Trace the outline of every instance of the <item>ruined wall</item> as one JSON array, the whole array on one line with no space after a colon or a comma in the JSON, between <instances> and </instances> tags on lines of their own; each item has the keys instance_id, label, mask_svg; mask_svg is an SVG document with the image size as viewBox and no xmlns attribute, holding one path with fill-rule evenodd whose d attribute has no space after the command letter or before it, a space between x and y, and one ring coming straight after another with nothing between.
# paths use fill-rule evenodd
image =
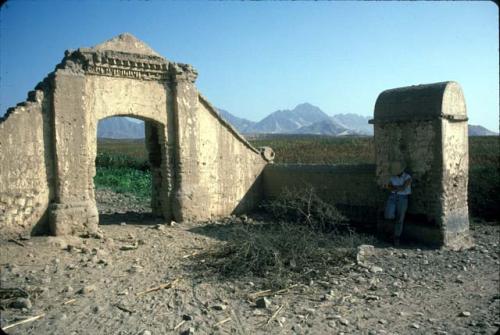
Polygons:
<instances>
[{"instance_id":1,"label":"ruined wall","mask_svg":"<svg viewBox=\"0 0 500 335\"><path fill-rule=\"evenodd\" d=\"M184 91L183 96L190 96L190 109L182 109L177 112L178 146L178 171L177 175L179 186L176 196L177 219L181 220L224 216L245 211L255 206L262 195L260 174L267 163L263 158L260 153L255 149L228 124L220 118L214 108L192 87L187 87L191 92ZM184 102L180 102L180 107L183 107Z\"/></svg>"},{"instance_id":2,"label":"ruined wall","mask_svg":"<svg viewBox=\"0 0 500 335\"><path fill-rule=\"evenodd\" d=\"M67 51L62 61L41 87L46 90L46 98L40 91L32 95L29 102L15 109L0 125L0 151L1 155L0 188L0 231L2 235L30 230L37 223L43 224L55 235L78 234L97 234L99 219L95 201L94 186L97 123L101 119L116 115L137 117L145 121L147 147L149 151L153 177L152 206L155 213L161 215L167 220L174 218L178 220L202 219L242 212L253 207L261 195L261 172L272 154L270 148L263 154L254 148L220 117L212 106L200 96L194 84L197 73L190 65L169 62L130 34L123 34L94 47Z\"/></svg>"},{"instance_id":3,"label":"ruined wall","mask_svg":"<svg viewBox=\"0 0 500 335\"><path fill-rule=\"evenodd\" d=\"M464 232L468 231L469 226L468 199L468 177L469 167L468 144L468 136L467 119L465 101L461 90L458 84L454 83L447 86L444 93L442 107L444 112L451 116L444 118L441 124L441 140L443 145L442 160L442 221L444 228L444 236L445 244L452 244L456 239L460 240Z\"/></svg>"},{"instance_id":4,"label":"ruined wall","mask_svg":"<svg viewBox=\"0 0 500 335\"><path fill-rule=\"evenodd\" d=\"M410 198L407 218L403 235L432 244L453 246L461 244L468 235L467 183L468 173L467 120L464 98L460 86L452 81L433 84L407 87L388 90L381 93L376 102L374 123L377 172L377 183L381 186L387 183L389 178L389 166L391 162L398 161L403 162L412 176L412 194ZM381 231L389 228L386 221L380 219L379 224Z\"/></svg>"},{"instance_id":5,"label":"ruined wall","mask_svg":"<svg viewBox=\"0 0 500 335\"><path fill-rule=\"evenodd\" d=\"M0 122L0 236L4 237L15 236L19 234L28 234L34 229L39 232L47 231L47 209L52 195L49 186L53 178L51 162L53 154L46 130L49 126L49 116L50 96L46 96L42 91L38 90L29 93L28 101L9 111L5 117Z\"/></svg>"},{"instance_id":6,"label":"ruined wall","mask_svg":"<svg viewBox=\"0 0 500 335\"><path fill-rule=\"evenodd\" d=\"M277 198L285 188L291 190L313 187L317 195L326 202L334 205L352 221L366 223L376 223L377 210L381 207L382 192L375 182L375 165L314 165L292 164L269 164L264 170L264 193L268 199Z\"/></svg>"}]
</instances>

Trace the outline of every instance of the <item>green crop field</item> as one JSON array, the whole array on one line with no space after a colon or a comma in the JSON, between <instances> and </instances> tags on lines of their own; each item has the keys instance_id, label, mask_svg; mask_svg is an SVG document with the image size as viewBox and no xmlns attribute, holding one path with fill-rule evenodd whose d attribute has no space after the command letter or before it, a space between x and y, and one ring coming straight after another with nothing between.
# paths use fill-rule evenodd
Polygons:
<instances>
[{"instance_id":1,"label":"green crop field","mask_svg":"<svg viewBox=\"0 0 500 335\"><path fill-rule=\"evenodd\" d=\"M273 148L276 154L275 163L332 164L350 164L375 163L373 137L337 137L294 135L269 135L249 140L254 147L269 146ZM144 140L106 140L98 140L98 153L96 161L97 172L95 180L96 187L107 187L119 192L129 192L146 199L150 193L151 185L148 157ZM469 202L471 213L475 216L487 219L497 219L499 215L498 204L500 200L500 139L497 135L489 137L469 137Z\"/></svg>"}]
</instances>

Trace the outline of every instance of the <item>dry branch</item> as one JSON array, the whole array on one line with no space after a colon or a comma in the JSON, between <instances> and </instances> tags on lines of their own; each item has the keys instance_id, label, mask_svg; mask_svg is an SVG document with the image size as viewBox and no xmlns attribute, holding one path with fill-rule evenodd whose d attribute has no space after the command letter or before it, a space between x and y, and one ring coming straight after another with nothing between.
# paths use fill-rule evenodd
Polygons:
<instances>
[{"instance_id":1,"label":"dry branch","mask_svg":"<svg viewBox=\"0 0 500 335\"><path fill-rule=\"evenodd\" d=\"M249 300L254 300L257 298L261 297L265 297L282 294L295 287L299 285L295 284L286 288L275 291L270 290L270 289L257 292L248 295Z\"/></svg>"},{"instance_id":2,"label":"dry branch","mask_svg":"<svg viewBox=\"0 0 500 335\"><path fill-rule=\"evenodd\" d=\"M266 324L267 325L269 325L272 321L273 320L274 320L281 311L283 309L283 305L282 305L277 308L277 309L273 314L268 320Z\"/></svg>"},{"instance_id":3,"label":"dry branch","mask_svg":"<svg viewBox=\"0 0 500 335\"><path fill-rule=\"evenodd\" d=\"M46 315L44 314L46 313L42 313L42 314L25 319L18 322L16 322L3 328L4 331L13 327L26 323L34 321Z\"/></svg>"},{"instance_id":4,"label":"dry branch","mask_svg":"<svg viewBox=\"0 0 500 335\"><path fill-rule=\"evenodd\" d=\"M215 327L222 325L225 323L226 323L232 320L230 317L225 319L224 319L216 323L214 326Z\"/></svg>"},{"instance_id":5,"label":"dry branch","mask_svg":"<svg viewBox=\"0 0 500 335\"><path fill-rule=\"evenodd\" d=\"M176 330L183 325L183 324L187 321L183 320L173 328L174 332Z\"/></svg>"},{"instance_id":6,"label":"dry branch","mask_svg":"<svg viewBox=\"0 0 500 335\"><path fill-rule=\"evenodd\" d=\"M163 289L171 288L178 280L179 279L175 279L171 281L171 282L159 285L138 293L135 295L139 296L152 292L157 291Z\"/></svg>"},{"instance_id":7,"label":"dry branch","mask_svg":"<svg viewBox=\"0 0 500 335\"><path fill-rule=\"evenodd\" d=\"M14 239L10 239L7 241L12 242L20 246L24 247L26 246L22 243Z\"/></svg>"}]
</instances>

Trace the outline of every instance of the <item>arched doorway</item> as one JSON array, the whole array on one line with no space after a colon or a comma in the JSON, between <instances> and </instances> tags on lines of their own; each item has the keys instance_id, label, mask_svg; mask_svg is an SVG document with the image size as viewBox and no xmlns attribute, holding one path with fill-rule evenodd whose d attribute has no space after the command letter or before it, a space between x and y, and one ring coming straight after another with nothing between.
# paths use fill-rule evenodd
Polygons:
<instances>
[{"instance_id":1,"label":"arched doorway","mask_svg":"<svg viewBox=\"0 0 500 335\"><path fill-rule=\"evenodd\" d=\"M150 119L135 117L113 116L100 119L97 125L96 148L95 171L92 172L94 176L94 196L99 214L99 224L114 224L124 222L139 222L143 224L151 223L159 220L163 221L171 219L171 206L170 199L171 181L168 177L168 159L166 159L166 148L165 128L163 124Z\"/></svg>"}]
</instances>

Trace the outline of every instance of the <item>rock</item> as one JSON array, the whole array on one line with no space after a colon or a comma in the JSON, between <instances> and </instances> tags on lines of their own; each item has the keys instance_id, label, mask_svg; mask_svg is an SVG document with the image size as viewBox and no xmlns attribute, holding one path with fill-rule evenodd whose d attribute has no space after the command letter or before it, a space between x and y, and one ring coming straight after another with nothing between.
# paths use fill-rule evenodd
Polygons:
<instances>
[{"instance_id":1,"label":"rock","mask_svg":"<svg viewBox=\"0 0 500 335\"><path fill-rule=\"evenodd\" d=\"M125 226L128 224L125 222L121 222L120 224L121 226Z\"/></svg>"},{"instance_id":2,"label":"rock","mask_svg":"<svg viewBox=\"0 0 500 335\"><path fill-rule=\"evenodd\" d=\"M165 230L165 226L162 224L156 224L154 228L161 231Z\"/></svg>"},{"instance_id":3,"label":"rock","mask_svg":"<svg viewBox=\"0 0 500 335\"><path fill-rule=\"evenodd\" d=\"M120 250L126 251L129 250L134 250L138 248L138 243L133 243L135 244L128 245L124 245L120 247Z\"/></svg>"},{"instance_id":4,"label":"rock","mask_svg":"<svg viewBox=\"0 0 500 335\"><path fill-rule=\"evenodd\" d=\"M127 271L127 272L132 273L140 273L144 271L144 268L142 266L135 264L137 265L132 265Z\"/></svg>"},{"instance_id":5,"label":"rock","mask_svg":"<svg viewBox=\"0 0 500 335\"><path fill-rule=\"evenodd\" d=\"M349 321L347 319L340 317L339 319L339 323L345 326L348 326L349 325Z\"/></svg>"},{"instance_id":6,"label":"rock","mask_svg":"<svg viewBox=\"0 0 500 335\"><path fill-rule=\"evenodd\" d=\"M419 329L420 327L418 324L414 323L410 326L415 329Z\"/></svg>"},{"instance_id":7,"label":"rock","mask_svg":"<svg viewBox=\"0 0 500 335\"><path fill-rule=\"evenodd\" d=\"M69 286L68 286L64 288L63 292L68 293L72 293L74 291L73 287Z\"/></svg>"},{"instance_id":8,"label":"rock","mask_svg":"<svg viewBox=\"0 0 500 335\"><path fill-rule=\"evenodd\" d=\"M175 226L177 224L176 221L172 221L174 220L170 221L170 223L168 225L171 227Z\"/></svg>"},{"instance_id":9,"label":"rock","mask_svg":"<svg viewBox=\"0 0 500 335\"><path fill-rule=\"evenodd\" d=\"M377 322L383 325L387 324L387 320L383 319L381 319Z\"/></svg>"},{"instance_id":10,"label":"rock","mask_svg":"<svg viewBox=\"0 0 500 335\"><path fill-rule=\"evenodd\" d=\"M152 335L152 333L148 330L143 330L143 331L138 334L140 335Z\"/></svg>"},{"instance_id":11,"label":"rock","mask_svg":"<svg viewBox=\"0 0 500 335\"><path fill-rule=\"evenodd\" d=\"M85 295L90 293L96 290L96 289L95 285L88 285L83 287L76 293Z\"/></svg>"},{"instance_id":12,"label":"rock","mask_svg":"<svg viewBox=\"0 0 500 335\"><path fill-rule=\"evenodd\" d=\"M359 247L358 245L356 259L358 264L364 264L366 257L373 255L375 250L373 245L360 245Z\"/></svg>"},{"instance_id":13,"label":"rock","mask_svg":"<svg viewBox=\"0 0 500 335\"><path fill-rule=\"evenodd\" d=\"M101 312L102 310L103 309L99 306L95 306L92 308L92 312L95 314L97 314Z\"/></svg>"},{"instance_id":14,"label":"rock","mask_svg":"<svg viewBox=\"0 0 500 335\"><path fill-rule=\"evenodd\" d=\"M317 311L313 308L304 308L304 311L308 313L309 314L313 314Z\"/></svg>"},{"instance_id":15,"label":"rock","mask_svg":"<svg viewBox=\"0 0 500 335\"><path fill-rule=\"evenodd\" d=\"M227 308L227 306L222 304L215 304L217 305L212 305L212 309L220 311L226 310Z\"/></svg>"},{"instance_id":16,"label":"rock","mask_svg":"<svg viewBox=\"0 0 500 335\"><path fill-rule=\"evenodd\" d=\"M336 322L332 320L328 322L328 326L331 328L336 328Z\"/></svg>"},{"instance_id":17,"label":"rock","mask_svg":"<svg viewBox=\"0 0 500 335\"><path fill-rule=\"evenodd\" d=\"M191 335L195 334L195 329L192 327L188 328L188 329L183 331L182 333L181 331L181 335Z\"/></svg>"},{"instance_id":18,"label":"rock","mask_svg":"<svg viewBox=\"0 0 500 335\"><path fill-rule=\"evenodd\" d=\"M183 320L185 321L189 321L193 320L193 317L190 315L184 314L182 317Z\"/></svg>"},{"instance_id":19,"label":"rock","mask_svg":"<svg viewBox=\"0 0 500 335\"><path fill-rule=\"evenodd\" d=\"M271 301L265 297L261 297L256 300L256 307L259 308L269 308L271 304Z\"/></svg>"},{"instance_id":20,"label":"rock","mask_svg":"<svg viewBox=\"0 0 500 335\"><path fill-rule=\"evenodd\" d=\"M18 298L10 305L14 308L19 309L31 309L32 305L31 301L27 298Z\"/></svg>"},{"instance_id":21,"label":"rock","mask_svg":"<svg viewBox=\"0 0 500 335\"><path fill-rule=\"evenodd\" d=\"M323 301L331 301L333 298L333 296L329 294L325 294L321 296L320 300Z\"/></svg>"},{"instance_id":22,"label":"rock","mask_svg":"<svg viewBox=\"0 0 500 335\"><path fill-rule=\"evenodd\" d=\"M371 266L370 268L370 272L375 273L383 272L383 269L381 267L375 266Z\"/></svg>"},{"instance_id":23,"label":"rock","mask_svg":"<svg viewBox=\"0 0 500 335\"><path fill-rule=\"evenodd\" d=\"M471 315L471 313L467 311L462 311L459 315L459 316L464 317L470 317Z\"/></svg>"}]
</instances>

